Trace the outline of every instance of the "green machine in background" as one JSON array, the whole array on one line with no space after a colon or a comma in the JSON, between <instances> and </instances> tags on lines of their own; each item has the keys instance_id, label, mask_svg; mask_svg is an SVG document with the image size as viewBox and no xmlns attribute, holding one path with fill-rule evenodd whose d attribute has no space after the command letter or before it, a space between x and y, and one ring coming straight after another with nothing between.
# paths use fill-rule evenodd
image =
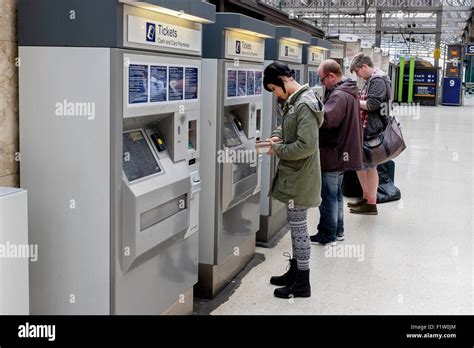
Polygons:
<instances>
[{"instance_id":1,"label":"green machine in background","mask_svg":"<svg viewBox=\"0 0 474 348\"><path fill-rule=\"evenodd\" d=\"M400 63L398 68L399 74L398 81L403 81L404 76L404 72L405 62L404 57L400 57ZM403 83L399 83L398 86L398 96L397 100L398 102L402 102L403 98L403 88L404 84Z\"/></svg>"},{"instance_id":2,"label":"green machine in background","mask_svg":"<svg viewBox=\"0 0 474 348\"><path fill-rule=\"evenodd\" d=\"M471 43L467 45L466 44L465 59L466 68L465 73L465 88L466 94L470 95L474 95L474 43Z\"/></svg>"}]
</instances>

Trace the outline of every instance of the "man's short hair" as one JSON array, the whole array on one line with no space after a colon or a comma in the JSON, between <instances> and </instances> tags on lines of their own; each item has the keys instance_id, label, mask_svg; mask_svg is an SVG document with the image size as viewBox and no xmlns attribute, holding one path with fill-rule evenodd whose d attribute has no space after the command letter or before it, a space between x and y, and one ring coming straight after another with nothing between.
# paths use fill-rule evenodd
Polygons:
<instances>
[{"instance_id":1,"label":"man's short hair","mask_svg":"<svg viewBox=\"0 0 474 348\"><path fill-rule=\"evenodd\" d=\"M359 69L365 64L372 68L374 67L372 60L369 56L364 53L358 53L353 59L350 65L350 72L352 73L354 70Z\"/></svg>"},{"instance_id":2,"label":"man's short hair","mask_svg":"<svg viewBox=\"0 0 474 348\"><path fill-rule=\"evenodd\" d=\"M339 63L336 61L332 59L327 59L322 62L320 66L322 69L323 74L326 75L330 73L332 73L339 77L344 75L341 67Z\"/></svg>"}]
</instances>

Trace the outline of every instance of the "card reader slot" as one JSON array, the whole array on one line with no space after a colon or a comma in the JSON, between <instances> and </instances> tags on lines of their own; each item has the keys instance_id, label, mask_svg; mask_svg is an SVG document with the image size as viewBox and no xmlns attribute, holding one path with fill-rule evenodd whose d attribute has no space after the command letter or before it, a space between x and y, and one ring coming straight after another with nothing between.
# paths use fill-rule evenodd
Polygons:
<instances>
[{"instance_id":1,"label":"card reader slot","mask_svg":"<svg viewBox=\"0 0 474 348\"><path fill-rule=\"evenodd\" d=\"M161 205L151 209L145 212L140 215L140 231L143 231L150 227L167 219L183 210L187 209L187 194L184 194L165 203Z\"/></svg>"}]
</instances>

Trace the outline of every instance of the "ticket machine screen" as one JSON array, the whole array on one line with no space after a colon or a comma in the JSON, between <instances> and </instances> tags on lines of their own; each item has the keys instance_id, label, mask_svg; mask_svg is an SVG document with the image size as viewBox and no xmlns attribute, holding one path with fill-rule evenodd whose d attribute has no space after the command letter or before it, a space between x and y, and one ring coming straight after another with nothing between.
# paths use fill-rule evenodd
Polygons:
<instances>
[{"instance_id":1,"label":"ticket machine screen","mask_svg":"<svg viewBox=\"0 0 474 348\"><path fill-rule=\"evenodd\" d=\"M126 132L123 135L123 168L129 182L161 172L161 169L145 137L146 137L142 130Z\"/></svg>"}]
</instances>

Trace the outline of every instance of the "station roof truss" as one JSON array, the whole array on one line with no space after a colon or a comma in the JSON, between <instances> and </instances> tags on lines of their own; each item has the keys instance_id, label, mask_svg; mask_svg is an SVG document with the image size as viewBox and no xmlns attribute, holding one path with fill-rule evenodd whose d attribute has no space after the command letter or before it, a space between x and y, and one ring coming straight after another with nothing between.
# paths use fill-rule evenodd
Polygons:
<instances>
[{"instance_id":1,"label":"station roof truss","mask_svg":"<svg viewBox=\"0 0 474 348\"><path fill-rule=\"evenodd\" d=\"M355 34L362 40L375 44L376 40L376 17L377 11L381 11L381 39L380 46L385 51L393 50L402 53L415 53L421 56L433 56L435 45L435 38L437 31L437 14L441 16L441 47L443 52L446 45L458 43L462 41L461 37L474 10L473 0L258 0L262 3L278 8L288 13L289 17L301 19L309 22L326 33L326 38L336 38L341 34Z\"/></svg>"}]
</instances>

